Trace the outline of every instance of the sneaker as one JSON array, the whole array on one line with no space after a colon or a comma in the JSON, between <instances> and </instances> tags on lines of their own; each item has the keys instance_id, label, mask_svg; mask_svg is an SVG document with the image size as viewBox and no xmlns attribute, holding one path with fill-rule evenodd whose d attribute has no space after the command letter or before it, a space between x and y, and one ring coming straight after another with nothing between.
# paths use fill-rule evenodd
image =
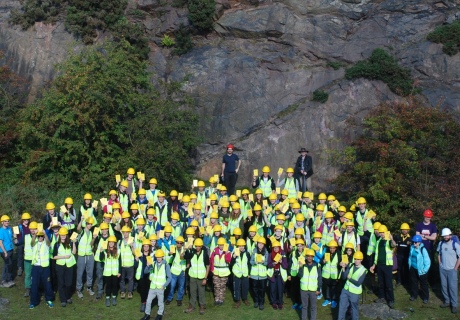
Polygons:
<instances>
[{"instance_id":1,"label":"sneaker","mask_svg":"<svg viewBox=\"0 0 460 320\"><path fill-rule=\"evenodd\" d=\"M453 307L452 309L452 313L455 314L459 313L458 312L457 307Z\"/></svg>"},{"instance_id":2,"label":"sneaker","mask_svg":"<svg viewBox=\"0 0 460 320\"><path fill-rule=\"evenodd\" d=\"M388 304L388 305L390 309L394 309L394 301L390 301Z\"/></svg>"},{"instance_id":3,"label":"sneaker","mask_svg":"<svg viewBox=\"0 0 460 320\"><path fill-rule=\"evenodd\" d=\"M54 303L51 301L46 301L46 305L47 304L49 308L53 308L54 307Z\"/></svg>"},{"instance_id":4,"label":"sneaker","mask_svg":"<svg viewBox=\"0 0 460 320\"><path fill-rule=\"evenodd\" d=\"M145 312L146 307L146 303L141 303L140 312L143 313Z\"/></svg>"},{"instance_id":5,"label":"sneaker","mask_svg":"<svg viewBox=\"0 0 460 320\"><path fill-rule=\"evenodd\" d=\"M259 305L256 301L254 304L254 308L258 308L259 306Z\"/></svg>"},{"instance_id":6,"label":"sneaker","mask_svg":"<svg viewBox=\"0 0 460 320\"><path fill-rule=\"evenodd\" d=\"M96 300L100 300L102 297L102 293L98 293L96 296Z\"/></svg>"},{"instance_id":7,"label":"sneaker","mask_svg":"<svg viewBox=\"0 0 460 320\"><path fill-rule=\"evenodd\" d=\"M61 305L61 307L66 307L67 303L66 305L66 302L62 302Z\"/></svg>"},{"instance_id":8,"label":"sneaker","mask_svg":"<svg viewBox=\"0 0 460 320\"><path fill-rule=\"evenodd\" d=\"M441 308L445 308L450 307L450 303L446 302L445 302L441 305L440 306Z\"/></svg>"},{"instance_id":9,"label":"sneaker","mask_svg":"<svg viewBox=\"0 0 460 320\"><path fill-rule=\"evenodd\" d=\"M428 300L426 299L424 300L423 301L424 304L428 304Z\"/></svg>"},{"instance_id":10,"label":"sneaker","mask_svg":"<svg viewBox=\"0 0 460 320\"><path fill-rule=\"evenodd\" d=\"M166 305L170 305L170 304L172 300L166 300L165 303Z\"/></svg>"},{"instance_id":11,"label":"sneaker","mask_svg":"<svg viewBox=\"0 0 460 320\"><path fill-rule=\"evenodd\" d=\"M114 297L112 297L112 306L116 306L117 304L117 300L116 296Z\"/></svg>"},{"instance_id":12,"label":"sneaker","mask_svg":"<svg viewBox=\"0 0 460 320\"><path fill-rule=\"evenodd\" d=\"M126 295L126 293L125 292L121 292L120 294L120 298L123 299L125 299Z\"/></svg>"},{"instance_id":13,"label":"sneaker","mask_svg":"<svg viewBox=\"0 0 460 320\"><path fill-rule=\"evenodd\" d=\"M67 304L72 304L73 303L72 299L68 298L70 299L67 299Z\"/></svg>"},{"instance_id":14,"label":"sneaker","mask_svg":"<svg viewBox=\"0 0 460 320\"><path fill-rule=\"evenodd\" d=\"M323 297L322 293L320 293L317 297L318 301L319 300Z\"/></svg>"},{"instance_id":15,"label":"sneaker","mask_svg":"<svg viewBox=\"0 0 460 320\"><path fill-rule=\"evenodd\" d=\"M331 304L331 308L336 308L337 306L337 302L336 301L332 301Z\"/></svg>"},{"instance_id":16,"label":"sneaker","mask_svg":"<svg viewBox=\"0 0 460 320\"><path fill-rule=\"evenodd\" d=\"M23 272L23 269L22 268L18 268L17 274L18 276L22 276Z\"/></svg>"},{"instance_id":17,"label":"sneaker","mask_svg":"<svg viewBox=\"0 0 460 320\"><path fill-rule=\"evenodd\" d=\"M24 295L24 297L29 297L30 295L30 289L26 289Z\"/></svg>"},{"instance_id":18,"label":"sneaker","mask_svg":"<svg viewBox=\"0 0 460 320\"><path fill-rule=\"evenodd\" d=\"M273 309L277 310L278 309L278 305L276 304L272 304Z\"/></svg>"},{"instance_id":19,"label":"sneaker","mask_svg":"<svg viewBox=\"0 0 460 320\"><path fill-rule=\"evenodd\" d=\"M299 304L297 308L297 310L302 310L303 308L302 304Z\"/></svg>"},{"instance_id":20,"label":"sneaker","mask_svg":"<svg viewBox=\"0 0 460 320\"><path fill-rule=\"evenodd\" d=\"M77 295L79 298L83 298L83 296L82 292L77 290Z\"/></svg>"},{"instance_id":21,"label":"sneaker","mask_svg":"<svg viewBox=\"0 0 460 320\"><path fill-rule=\"evenodd\" d=\"M386 300L383 298L378 298L374 300L374 303L386 303Z\"/></svg>"},{"instance_id":22,"label":"sneaker","mask_svg":"<svg viewBox=\"0 0 460 320\"><path fill-rule=\"evenodd\" d=\"M29 309L33 309L36 307L32 304L30 304L29 307Z\"/></svg>"},{"instance_id":23,"label":"sneaker","mask_svg":"<svg viewBox=\"0 0 460 320\"><path fill-rule=\"evenodd\" d=\"M298 306L297 302L296 304L295 302L291 308L295 310L295 308L296 310Z\"/></svg>"},{"instance_id":24,"label":"sneaker","mask_svg":"<svg viewBox=\"0 0 460 320\"><path fill-rule=\"evenodd\" d=\"M132 299L133 297L133 296L132 292L129 292L127 297L128 299Z\"/></svg>"},{"instance_id":25,"label":"sneaker","mask_svg":"<svg viewBox=\"0 0 460 320\"><path fill-rule=\"evenodd\" d=\"M331 301L327 300L325 300L322 304L323 307L327 306L327 305L331 304Z\"/></svg>"},{"instance_id":26,"label":"sneaker","mask_svg":"<svg viewBox=\"0 0 460 320\"><path fill-rule=\"evenodd\" d=\"M92 296L95 294L91 287L88 287L87 290L87 291L91 297Z\"/></svg>"},{"instance_id":27,"label":"sneaker","mask_svg":"<svg viewBox=\"0 0 460 320\"><path fill-rule=\"evenodd\" d=\"M283 304L278 304L278 309L281 310L283 309Z\"/></svg>"},{"instance_id":28,"label":"sneaker","mask_svg":"<svg viewBox=\"0 0 460 320\"><path fill-rule=\"evenodd\" d=\"M259 310L264 310L264 305L262 304L260 305L259 306Z\"/></svg>"},{"instance_id":29,"label":"sneaker","mask_svg":"<svg viewBox=\"0 0 460 320\"><path fill-rule=\"evenodd\" d=\"M177 306L182 306L182 300L177 300Z\"/></svg>"},{"instance_id":30,"label":"sneaker","mask_svg":"<svg viewBox=\"0 0 460 320\"><path fill-rule=\"evenodd\" d=\"M111 305L110 297L106 297L106 304L105 302L106 307L110 307Z\"/></svg>"}]
</instances>

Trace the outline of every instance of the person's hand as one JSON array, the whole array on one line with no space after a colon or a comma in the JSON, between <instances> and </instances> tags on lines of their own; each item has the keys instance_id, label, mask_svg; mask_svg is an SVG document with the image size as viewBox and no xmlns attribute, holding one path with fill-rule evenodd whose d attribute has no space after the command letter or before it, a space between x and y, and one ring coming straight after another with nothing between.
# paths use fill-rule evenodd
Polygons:
<instances>
[{"instance_id":1,"label":"person's hand","mask_svg":"<svg viewBox=\"0 0 460 320\"><path fill-rule=\"evenodd\" d=\"M287 279L289 281L291 281L291 276L288 276Z\"/></svg>"},{"instance_id":2,"label":"person's hand","mask_svg":"<svg viewBox=\"0 0 460 320\"><path fill-rule=\"evenodd\" d=\"M205 286L206 284L206 279L203 279L202 284L202 286Z\"/></svg>"},{"instance_id":3,"label":"person's hand","mask_svg":"<svg viewBox=\"0 0 460 320\"><path fill-rule=\"evenodd\" d=\"M7 252L4 252L4 257L7 258L8 254Z\"/></svg>"},{"instance_id":4,"label":"person's hand","mask_svg":"<svg viewBox=\"0 0 460 320\"><path fill-rule=\"evenodd\" d=\"M65 259L70 259L71 255L67 255L66 254Z\"/></svg>"},{"instance_id":5,"label":"person's hand","mask_svg":"<svg viewBox=\"0 0 460 320\"><path fill-rule=\"evenodd\" d=\"M117 274L118 279L121 275L122 274Z\"/></svg>"},{"instance_id":6,"label":"person's hand","mask_svg":"<svg viewBox=\"0 0 460 320\"><path fill-rule=\"evenodd\" d=\"M369 271L372 273L374 273L375 265L374 265L370 267Z\"/></svg>"},{"instance_id":7,"label":"person's hand","mask_svg":"<svg viewBox=\"0 0 460 320\"><path fill-rule=\"evenodd\" d=\"M320 291L316 291L316 292L317 297L320 293Z\"/></svg>"},{"instance_id":8,"label":"person's hand","mask_svg":"<svg viewBox=\"0 0 460 320\"><path fill-rule=\"evenodd\" d=\"M234 171L237 173L238 173L239 169L238 168Z\"/></svg>"}]
</instances>

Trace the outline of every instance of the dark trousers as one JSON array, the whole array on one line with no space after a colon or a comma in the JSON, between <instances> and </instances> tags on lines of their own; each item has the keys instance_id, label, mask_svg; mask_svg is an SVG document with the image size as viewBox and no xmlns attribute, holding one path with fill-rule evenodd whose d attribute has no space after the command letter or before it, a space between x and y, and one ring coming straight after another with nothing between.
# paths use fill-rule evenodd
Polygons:
<instances>
[{"instance_id":1,"label":"dark trousers","mask_svg":"<svg viewBox=\"0 0 460 320\"><path fill-rule=\"evenodd\" d=\"M118 289L118 285L119 279L116 275L112 275L110 276L104 276L105 283L106 287L106 297L111 297L109 296L116 297L117 295Z\"/></svg>"},{"instance_id":2,"label":"dark trousers","mask_svg":"<svg viewBox=\"0 0 460 320\"><path fill-rule=\"evenodd\" d=\"M408 261L409 257L407 256L401 255L397 255L398 268L397 277L397 282L404 285L407 285L409 281L409 270Z\"/></svg>"},{"instance_id":3,"label":"dark trousers","mask_svg":"<svg viewBox=\"0 0 460 320\"><path fill-rule=\"evenodd\" d=\"M58 290L58 280L56 268L56 260L52 259L50 259L50 263L51 281L52 289L55 294Z\"/></svg>"},{"instance_id":4,"label":"dark trousers","mask_svg":"<svg viewBox=\"0 0 460 320\"><path fill-rule=\"evenodd\" d=\"M284 283L282 279L281 275L275 275L274 278L274 282L270 281L269 283L270 287L270 303L273 304L282 305L283 303Z\"/></svg>"},{"instance_id":5,"label":"dark trousers","mask_svg":"<svg viewBox=\"0 0 460 320\"><path fill-rule=\"evenodd\" d=\"M231 173L227 172L224 172L224 185L226 186L228 195L231 195L235 194L235 188L238 176L239 175L235 172Z\"/></svg>"},{"instance_id":6,"label":"dark trousers","mask_svg":"<svg viewBox=\"0 0 460 320\"><path fill-rule=\"evenodd\" d=\"M248 299L249 283L249 278L247 277L241 276L243 277L239 278L234 275L233 276L233 297L235 302L240 301L241 298L244 301Z\"/></svg>"},{"instance_id":7,"label":"dark trousers","mask_svg":"<svg viewBox=\"0 0 460 320\"><path fill-rule=\"evenodd\" d=\"M45 301L50 301L54 300L54 292L53 294L50 278L50 267L33 266L32 269L31 285L30 300L30 304L35 306L39 305L40 301L40 294L39 289L41 284L44 290L45 296Z\"/></svg>"},{"instance_id":8,"label":"dark trousers","mask_svg":"<svg viewBox=\"0 0 460 320\"><path fill-rule=\"evenodd\" d=\"M65 302L69 299L71 298L74 268L72 267L69 268L64 265L65 266L57 265L56 264L56 269L58 288L60 299L61 302Z\"/></svg>"},{"instance_id":9,"label":"dark trousers","mask_svg":"<svg viewBox=\"0 0 460 320\"><path fill-rule=\"evenodd\" d=\"M138 290L140 294L141 299L141 303L146 303L150 287L150 282L149 277L144 278L143 276L139 281L138 284Z\"/></svg>"},{"instance_id":10,"label":"dark trousers","mask_svg":"<svg viewBox=\"0 0 460 320\"><path fill-rule=\"evenodd\" d=\"M260 305L264 305L265 288L266 280L267 279L260 279L258 280L252 279L252 283L254 296L254 302L259 304Z\"/></svg>"},{"instance_id":11,"label":"dark trousers","mask_svg":"<svg viewBox=\"0 0 460 320\"><path fill-rule=\"evenodd\" d=\"M290 290L291 288L291 293L290 295L293 303L296 304L300 304L302 303L301 299L300 290L300 278L296 276L292 276L291 279L291 283Z\"/></svg>"},{"instance_id":12,"label":"dark trousers","mask_svg":"<svg viewBox=\"0 0 460 320\"><path fill-rule=\"evenodd\" d=\"M12 273L13 261L13 250L9 250L11 251L7 251L7 257L5 257L3 252L0 253L0 254L4 261L4 264L2 277L2 281L7 282L12 281L13 279Z\"/></svg>"},{"instance_id":13,"label":"dark trousers","mask_svg":"<svg viewBox=\"0 0 460 320\"><path fill-rule=\"evenodd\" d=\"M379 292L378 294L379 298L384 298L389 302L393 302L394 300L393 285L392 280L393 276L392 271L393 266L388 266L386 265L382 266L376 265L378 280L379 288Z\"/></svg>"},{"instance_id":14,"label":"dark trousers","mask_svg":"<svg viewBox=\"0 0 460 320\"><path fill-rule=\"evenodd\" d=\"M411 296L415 298L418 296L419 283L420 281L420 287L421 289L420 296L422 300L427 300L429 299L428 278L428 274L420 275L418 274L418 270L412 267L411 267L409 272L410 274L410 288Z\"/></svg>"},{"instance_id":15,"label":"dark trousers","mask_svg":"<svg viewBox=\"0 0 460 320\"><path fill-rule=\"evenodd\" d=\"M17 247L16 245L17 259L17 267L23 269L24 269L24 245L18 245Z\"/></svg>"},{"instance_id":16,"label":"dark trousers","mask_svg":"<svg viewBox=\"0 0 460 320\"><path fill-rule=\"evenodd\" d=\"M338 281L333 279L327 279L323 277L322 280L323 285L323 289L322 291L326 300L332 301L333 300L337 301L337 287Z\"/></svg>"}]
</instances>

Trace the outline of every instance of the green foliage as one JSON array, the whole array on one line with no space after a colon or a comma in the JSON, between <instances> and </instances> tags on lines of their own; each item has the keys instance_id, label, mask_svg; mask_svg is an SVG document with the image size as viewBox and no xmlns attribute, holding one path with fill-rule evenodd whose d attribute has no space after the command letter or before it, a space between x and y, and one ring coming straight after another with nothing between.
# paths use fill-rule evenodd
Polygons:
<instances>
[{"instance_id":1,"label":"green foliage","mask_svg":"<svg viewBox=\"0 0 460 320\"><path fill-rule=\"evenodd\" d=\"M322 90L316 90L313 92L312 101L316 101L321 103L325 103L328 99L328 93Z\"/></svg>"},{"instance_id":2,"label":"green foliage","mask_svg":"<svg viewBox=\"0 0 460 320\"><path fill-rule=\"evenodd\" d=\"M412 97L408 103L383 104L371 112L364 122L364 131L362 136L357 139L347 151L347 158L357 160L349 165L345 165L345 171L335 181L338 187L337 192L346 192L351 200L363 195L379 215L379 220L388 224L395 230L403 220L412 224L421 219L421 212L430 206L436 213L436 218L442 221L449 221L458 217L460 185L458 183L460 176L460 125L452 116L436 108L426 107Z\"/></svg>"},{"instance_id":3,"label":"green foliage","mask_svg":"<svg viewBox=\"0 0 460 320\"><path fill-rule=\"evenodd\" d=\"M173 0L171 5L174 7L180 8L178 7L183 7L187 4L187 0Z\"/></svg>"},{"instance_id":4,"label":"green foliage","mask_svg":"<svg viewBox=\"0 0 460 320\"><path fill-rule=\"evenodd\" d=\"M188 2L189 18L193 25L197 28L202 31L208 31L212 29L213 25L213 17L215 13L215 0L189 0Z\"/></svg>"},{"instance_id":5,"label":"green foliage","mask_svg":"<svg viewBox=\"0 0 460 320\"><path fill-rule=\"evenodd\" d=\"M129 47L130 51L130 54L136 55L143 59L148 59L148 55L150 51L148 44L148 40L145 35L144 31L139 24L128 21L125 17L121 17L114 25L110 27L111 32L114 37L114 40L118 43L123 43L123 41L127 41L131 46Z\"/></svg>"},{"instance_id":6,"label":"green foliage","mask_svg":"<svg viewBox=\"0 0 460 320\"><path fill-rule=\"evenodd\" d=\"M25 0L25 1L21 10L13 10L11 13L10 22L14 24L20 25L24 30L34 25L35 22L55 23L57 21L59 13L60 13L64 6L65 2L64 0Z\"/></svg>"},{"instance_id":7,"label":"green foliage","mask_svg":"<svg viewBox=\"0 0 460 320\"><path fill-rule=\"evenodd\" d=\"M335 61L328 61L327 64L327 66L333 68L334 70L338 70L339 69L343 66L342 63Z\"/></svg>"},{"instance_id":8,"label":"green foliage","mask_svg":"<svg viewBox=\"0 0 460 320\"><path fill-rule=\"evenodd\" d=\"M458 20L451 24L439 26L432 32L428 34L427 39L430 41L437 43L443 43L443 52L451 56L456 54L459 50L460 42L460 21Z\"/></svg>"},{"instance_id":9,"label":"green foliage","mask_svg":"<svg viewBox=\"0 0 460 320\"><path fill-rule=\"evenodd\" d=\"M88 44L92 44L97 34L97 30L101 30L103 31L109 29L117 23L122 17L127 4L127 0L100 0L96 1L92 0L68 0L67 13L65 24L66 28L71 32L81 37L84 43Z\"/></svg>"},{"instance_id":10,"label":"green foliage","mask_svg":"<svg viewBox=\"0 0 460 320\"><path fill-rule=\"evenodd\" d=\"M162 46L169 47L171 47L175 45L175 41L168 35L166 33L163 37L161 42Z\"/></svg>"},{"instance_id":11,"label":"green foliage","mask_svg":"<svg viewBox=\"0 0 460 320\"><path fill-rule=\"evenodd\" d=\"M187 28L182 25L180 27L174 34L176 42L176 46L173 52L177 55L182 55L190 51L193 47L192 38L191 40L190 32Z\"/></svg>"},{"instance_id":12,"label":"green foliage","mask_svg":"<svg viewBox=\"0 0 460 320\"><path fill-rule=\"evenodd\" d=\"M409 69L399 66L395 58L390 55L382 49L379 48L374 50L372 54L368 60L359 62L347 69L345 75L346 79L365 78L373 80L380 80L386 83L390 89L390 90L399 95L406 96L414 92L413 81L411 77Z\"/></svg>"}]
</instances>

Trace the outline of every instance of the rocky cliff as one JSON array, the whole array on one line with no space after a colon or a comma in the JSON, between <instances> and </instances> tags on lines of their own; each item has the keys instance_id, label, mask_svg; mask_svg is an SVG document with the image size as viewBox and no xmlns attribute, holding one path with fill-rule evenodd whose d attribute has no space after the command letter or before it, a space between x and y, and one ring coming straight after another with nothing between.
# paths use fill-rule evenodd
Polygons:
<instances>
[{"instance_id":1,"label":"rocky cliff","mask_svg":"<svg viewBox=\"0 0 460 320\"><path fill-rule=\"evenodd\" d=\"M328 181L336 176L340 169L336 167L331 156L343 147L344 141L351 141L360 131L359 123L369 110L382 102L401 98L392 93L383 82L363 80L348 81L344 79L345 67L368 57L375 48L384 48L397 58L400 64L410 69L423 98L431 105L458 111L460 98L460 54L451 57L443 54L441 45L428 42L425 37L436 26L457 18L458 1L398 0L297 0L240 2L223 0L218 1L214 31L207 36L194 36L195 48L181 57L171 56L171 51L158 46L162 35L177 29L179 25L188 23L186 8L174 8L167 2L156 0L139 0L129 5L147 13L142 21L151 41L150 57L152 68L158 78L177 81L189 77L183 88L197 100L197 112L201 117L201 126L196 131L204 136L197 160L197 175L205 179L219 170L226 143L233 142L243 162L239 183L249 186L252 170L268 164L275 173L278 167L291 166L298 155L297 150L303 146L309 149L314 161L313 185L316 191L329 188ZM0 4L0 49L6 52L13 69L31 80L31 96L36 95L37 89L52 78L54 64L65 59L67 49L78 46L60 23L53 26L37 23L34 28L25 32L7 23L10 10L20 5L18 1L7 0ZM329 92L329 100L324 104L310 101L312 93L316 88ZM352 126L345 121L353 117L358 125ZM335 70L332 66L342 66Z\"/></svg>"}]
</instances>

